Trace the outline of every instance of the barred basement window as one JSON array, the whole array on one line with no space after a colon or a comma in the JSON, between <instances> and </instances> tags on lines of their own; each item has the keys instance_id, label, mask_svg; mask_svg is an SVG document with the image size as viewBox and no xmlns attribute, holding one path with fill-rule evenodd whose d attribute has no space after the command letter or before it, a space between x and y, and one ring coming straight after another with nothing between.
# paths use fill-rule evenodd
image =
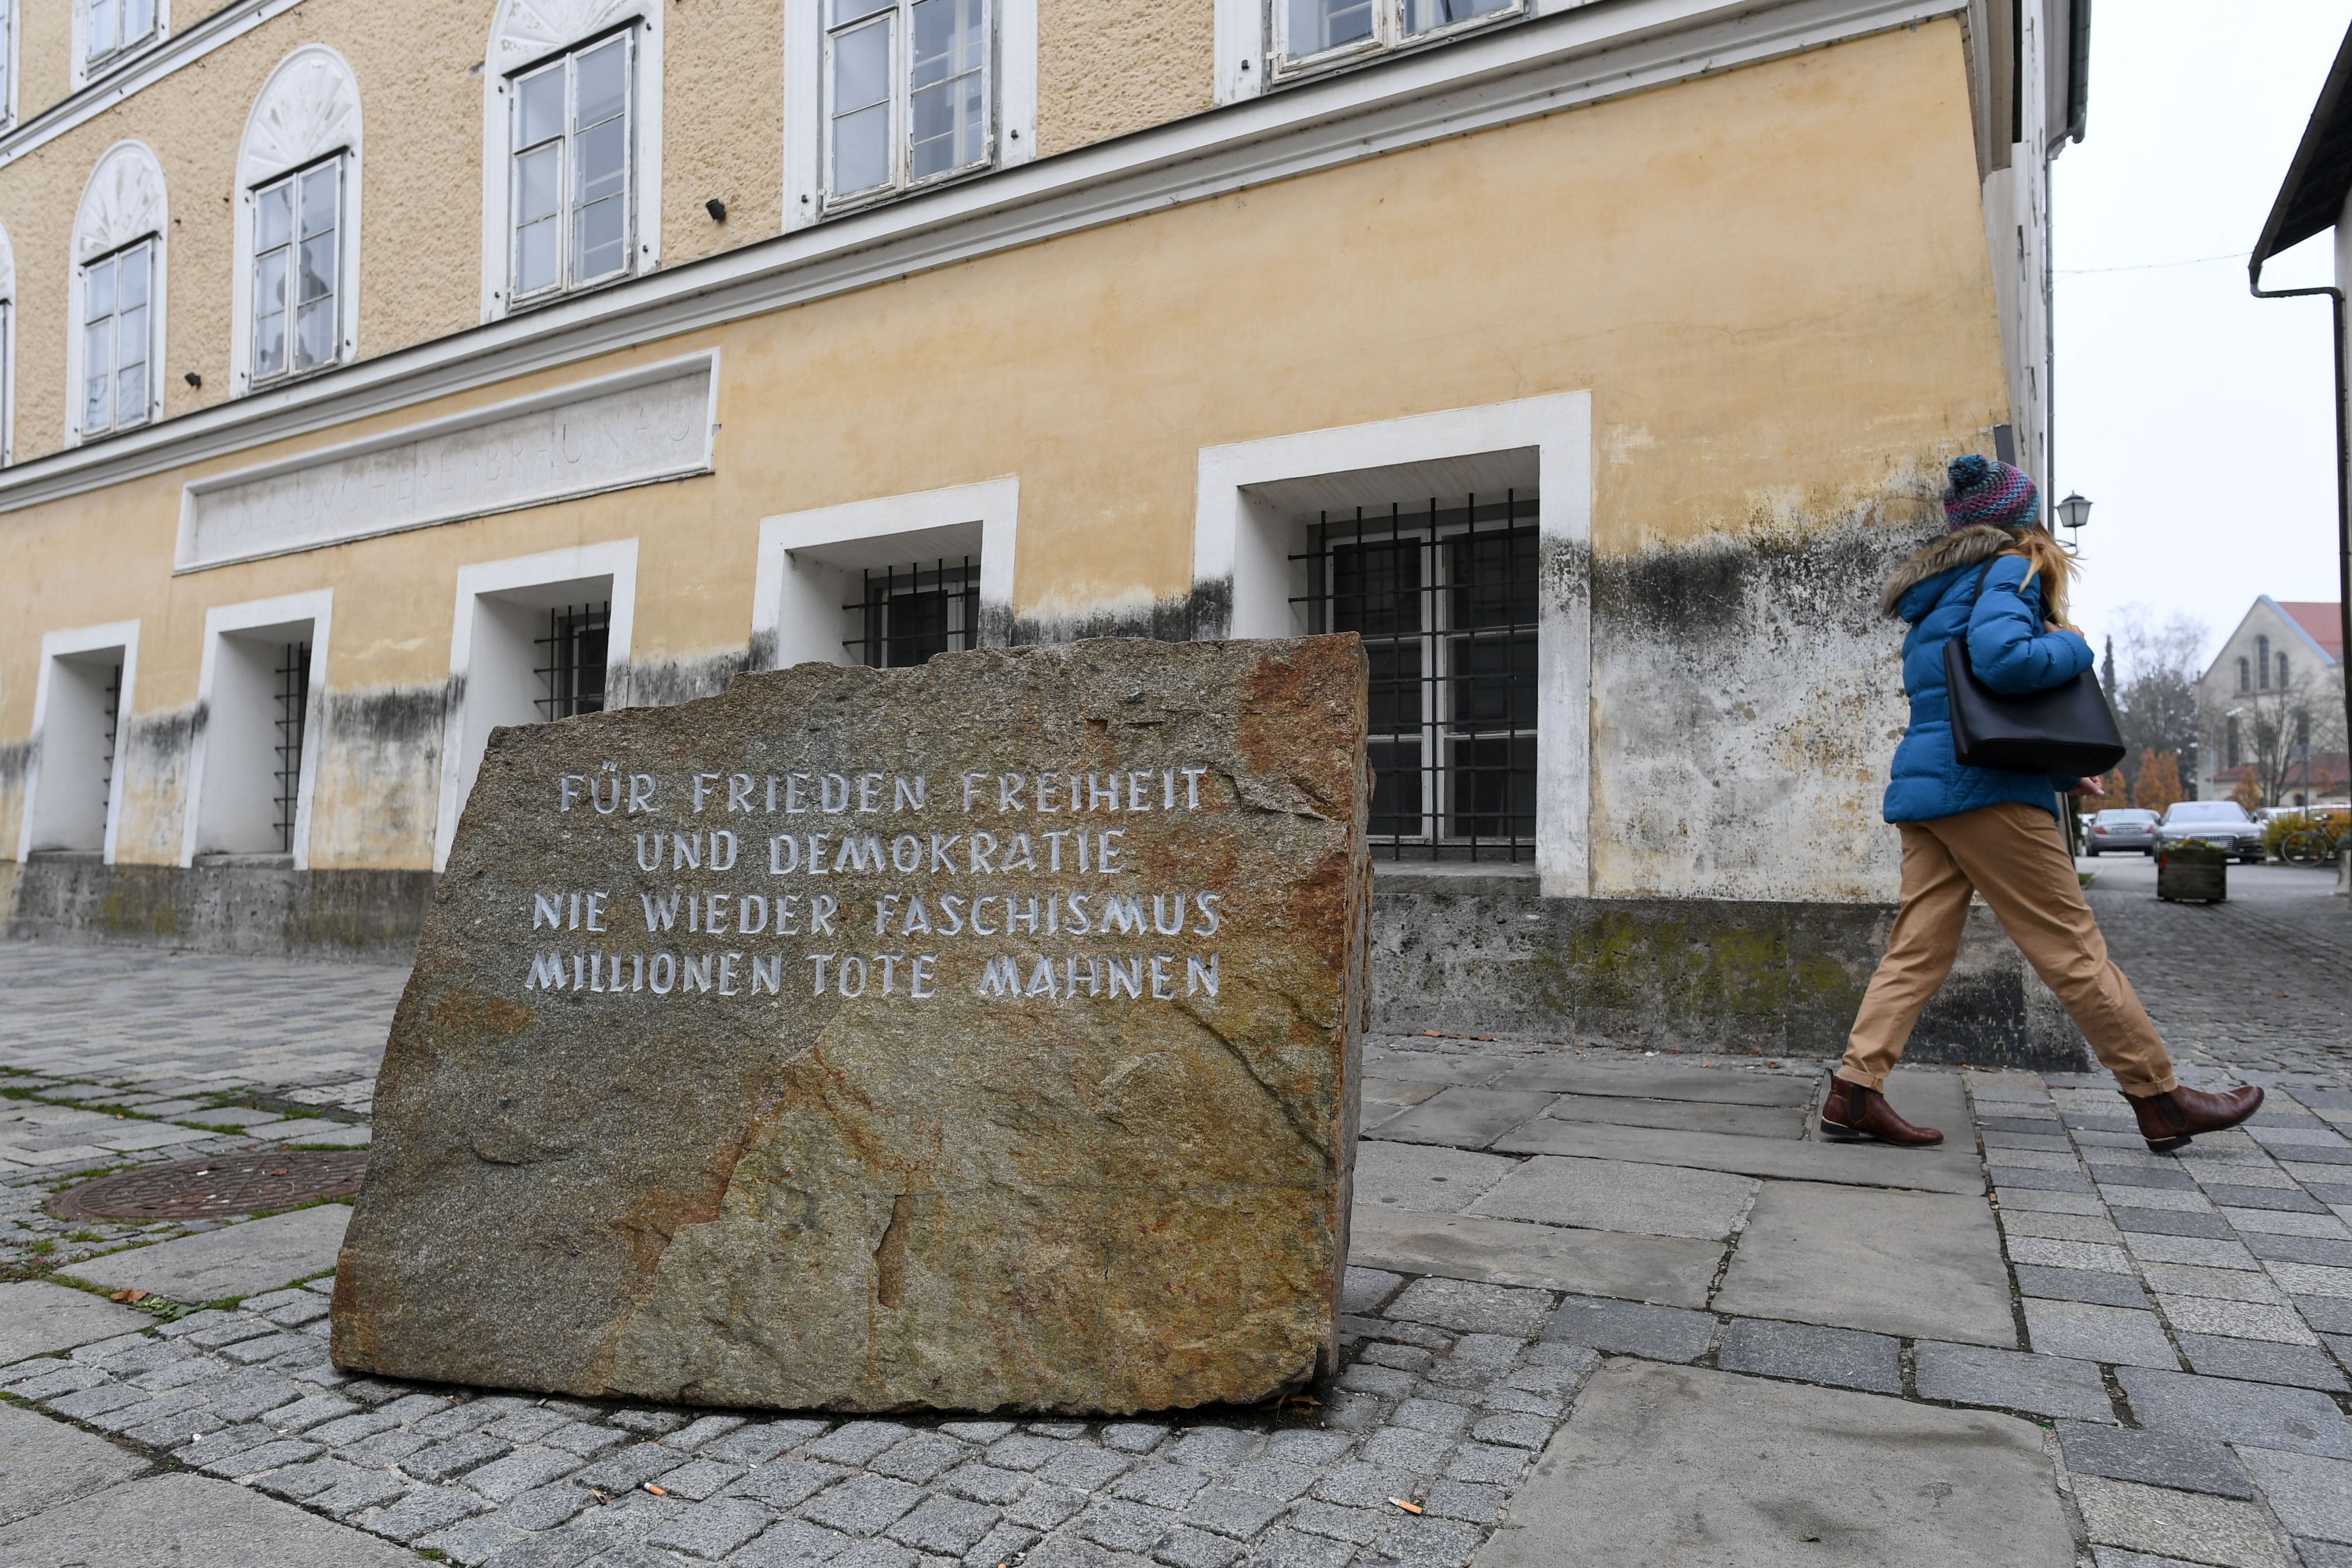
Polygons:
<instances>
[{"instance_id":1,"label":"barred basement window","mask_svg":"<svg viewBox=\"0 0 2352 1568\"><path fill-rule=\"evenodd\" d=\"M1338 517L1326 511L1309 530L1304 562L1310 591L1301 598L1311 631L1356 632L1364 639L1370 662L1370 758L1375 777L1369 827L1377 851L1394 858L1517 860L1533 858L1536 780L1538 509L1535 498L1508 490L1499 502L1471 497Z\"/></svg>"},{"instance_id":2,"label":"barred basement window","mask_svg":"<svg viewBox=\"0 0 2352 1568\"><path fill-rule=\"evenodd\" d=\"M121 663L110 665L107 683L103 690L102 723L103 727L103 746L99 790L101 820L110 805L112 777L116 756L122 668Z\"/></svg>"},{"instance_id":3,"label":"barred basement window","mask_svg":"<svg viewBox=\"0 0 2352 1568\"><path fill-rule=\"evenodd\" d=\"M275 672L276 786L274 820L279 854L292 852L305 731L310 667L310 646L307 640L283 645Z\"/></svg>"},{"instance_id":4,"label":"barred basement window","mask_svg":"<svg viewBox=\"0 0 2352 1568\"><path fill-rule=\"evenodd\" d=\"M535 639L543 661L535 669L542 695L535 700L541 720L550 721L604 710L610 618L609 600L595 605L562 607L550 610L547 636Z\"/></svg>"},{"instance_id":5,"label":"barred basement window","mask_svg":"<svg viewBox=\"0 0 2352 1568\"><path fill-rule=\"evenodd\" d=\"M905 668L922 664L936 653L969 650L978 646L979 602L979 562L970 555L958 559L941 558L928 565L914 563L903 574L891 566L881 573L863 572L861 599L843 607L856 616L860 636L843 644L855 662L874 668Z\"/></svg>"}]
</instances>

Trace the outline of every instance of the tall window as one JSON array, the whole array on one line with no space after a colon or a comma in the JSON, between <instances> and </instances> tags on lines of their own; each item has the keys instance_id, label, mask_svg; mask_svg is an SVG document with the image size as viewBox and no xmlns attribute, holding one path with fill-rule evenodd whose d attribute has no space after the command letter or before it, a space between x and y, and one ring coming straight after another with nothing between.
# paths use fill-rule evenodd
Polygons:
<instances>
[{"instance_id":1,"label":"tall window","mask_svg":"<svg viewBox=\"0 0 2352 1568\"><path fill-rule=\"evenodd\" d=\"M2289 670L2289 658L2284 651L2275 655L2277 685L2282 690L2290 688Z\"/></svg>"},{"instance_id":2,"label":"tall window","mask_svg":"<svg viewBox=\"0 0 2352 1568\"><path fill-rule=\"evenodd\" d=\"M2270 640L2265 635L2256 638L2256 661L2258 679L2262 689L2270 689L2272 682L2272 671L2270 649Z\"/></svg>"},{"instance_id":3,"label":"tall window","mask_svg":"<svg viewBox=\"0 0 2352 1568\"><path fill-rule=\"evenodd\" d=\"M1278 68L1307 68L1357 55L1416 43L1459 28L1524 13L1526 0L1276 0L1275 12L1277 32L1275 52Z\"/></svg>"},{"instance_id":4,"label":"tall window","mask_svg":"<svg viewBox=\"0 0 2352 1568\"><path fill-rule=\"evenodd\" d=\"M990 157L990 0L827 0L829 23L825 42L826 192L836 202L903 188L984 164Z\"/></svg>"},{"instance_id":5,"label":"tall window","mask_svg":"<svg viewBox=\"0 0 2352 1568\"><path fill-rule=\"evenodd\" d=\"M631 187L633 35L625 32L587 46L516 79L512 97L511 299L518 301L625 275L632 258Z\"/></svg>"},{"instance_id":6,"label":"tall window","mask_svg":"<svg viewBox=\"0 0 2352 1568\"><path fill-rule=\"evenodd\" d=\"M2252 677L2250 661L2243 658L2237 659L2238 689L2241 693L2250 692L2252 689Z\"/></svg>"},{"instance_id":7,"label":"tall window","mask_svg":"<svg viewBox=\"0 0 2352 1568\"><path fill-rule=\"evenodd\" d=\"M81 433L89 436L144 424L151 414L150 361L152 342L150 320L154 241L151 237L84 267Z\"/></svg>"},{"instance_id":8,"label":"tall window","mask_svg":"<svg viewBox=\"0 0 2352 1568\"><path fill-rule=\"evenodd\" d=\"M1311 630L1359 633L1370 663L1369 758L1375 776L1370 826L1376 849L1399 858L1519 860L1533 856L1537 731L1538 509L1535 498L1507 491L1499 500L1475 496L1339 517L1326 512L1309 531L1305 605Z\"/></svg>"},{"instance_id":9,"label":"tall window","mask_svg":"<svg viewBox=\"0 0 2352 1568\"><path fill-rule=\"evenodd\" d=\"M257 384L334 363L339 356L341 331L339 291L343 160L338 156L262 186L254 194L253 379Z\"/></svg>"},{"instance_id":10,"label":"tall window","mask_svg":"<svg viewBox=\"0 0 2352 1568\"><path fill-rule=\"evenodd\" d=\"M89 0L84 63L86 71L94 71L151 40L156 33L157 9L155 0Z\"/></svg>"}]
</instances>

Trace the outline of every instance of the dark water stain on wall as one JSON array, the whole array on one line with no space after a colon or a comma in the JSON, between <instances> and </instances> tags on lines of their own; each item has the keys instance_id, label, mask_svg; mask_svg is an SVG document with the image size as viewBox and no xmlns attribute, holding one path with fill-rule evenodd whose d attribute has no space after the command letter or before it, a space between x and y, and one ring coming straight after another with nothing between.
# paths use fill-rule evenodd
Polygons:
<instances>
[{"instance_id":1,"label":"dark water stain on wall","mask_svg":"<svg viewBox=\"0 0 2352 1568\"><path fill-rule=\"evenodd\" d=\"M1832 1056L1841 1052L1894 918L1891 904L1705 900L1541 899L1531 876L1446 877L1384 871L1373 899L1372 1028L1408 1035L1423 1029L1559 1040L1590 1035L1675 1048ZM1908 1058L1912 1060L2067 1071L2088 1070L2088 1052L2061 1008L2040 1005L2040 984L1988 914L1971 919L1950 981L1921 1016Z\"/></svg>"},{"instance_id":2,"label":"dark water stain on wall","mask_svg":"<svg viewBox=\"0 0 2352 1568\"><path fill-rule=\"evenodd\" d=\"M668 706L721 694L736 676L754 667L748 650L667 660L632 661L625 668L625 677L614 682L626 705L642 707Z\"/></svg>"}]
</instances>

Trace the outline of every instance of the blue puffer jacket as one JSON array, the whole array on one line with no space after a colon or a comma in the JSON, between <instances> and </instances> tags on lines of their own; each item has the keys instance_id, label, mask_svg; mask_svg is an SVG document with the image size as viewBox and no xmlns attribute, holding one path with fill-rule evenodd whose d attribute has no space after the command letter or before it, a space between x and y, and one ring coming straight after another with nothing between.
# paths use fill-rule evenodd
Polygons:
<instances>
[{"instance_id":1,"label":"blue puffer jacket","mask_svg":"<svg viewBox=\"0 0 2352 1568\"><path fill-rule=\"evenodd\" d=\"M1961 766L1954 753L1944 663L1946 644L1965 631L1972 668L1979 679L1994 691L2017 694L2055 687L2091 668L2095 658L2086 641L2076 632L2046 632L2039 583L2027 583L2028 563L2020 557L2000 555L2011 536L2000 529L1980 526L1961 530L1922 549L1895 574L1882 594L1882 609L1911 625L1903 647L1903 672L1911 721L1895 755L1883 815L1889 823L1934 820L2011 800L2057 813L2055 795L2077 782L2023 773Z\"/></svg>"}]
</instances>

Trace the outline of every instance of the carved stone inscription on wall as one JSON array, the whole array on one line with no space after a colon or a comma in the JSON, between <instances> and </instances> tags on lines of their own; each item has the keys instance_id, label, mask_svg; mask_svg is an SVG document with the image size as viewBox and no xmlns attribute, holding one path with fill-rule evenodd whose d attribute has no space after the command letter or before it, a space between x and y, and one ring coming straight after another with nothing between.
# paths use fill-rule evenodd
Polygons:
<instances>
[{"instance_id":1,"label":"carved stone inscription on wall","mask_svg":"<svg viewBox=\"0 0 2352 1568\"><path fill-rule=\"evenodd\" d=\"M300 550L710 471L709 399L713 361L699 356L640 375L613 379L248 470L193 482L187 487L177 563L181 570Z\"/></svg>"},{"instance_id":2,"label":"carved stone inscription on wall","mask_svg":"<svg viewBox=\"0 0 2352 1568\"><path fill-rule=\"evenodd\" d=\"M1103 642L951 655L891 672L814 665L740 679L722 698L497 732L466 809L379 1078L372 1163L338 1272L333 1347L340 1364L400 1377L767 1407L1134 1410L1259 1400L1309 1377L1333 1352L1349 1205L1367 909L1364 655L1350 636L1278 642Z\"/></svg>"}]
</instances>

